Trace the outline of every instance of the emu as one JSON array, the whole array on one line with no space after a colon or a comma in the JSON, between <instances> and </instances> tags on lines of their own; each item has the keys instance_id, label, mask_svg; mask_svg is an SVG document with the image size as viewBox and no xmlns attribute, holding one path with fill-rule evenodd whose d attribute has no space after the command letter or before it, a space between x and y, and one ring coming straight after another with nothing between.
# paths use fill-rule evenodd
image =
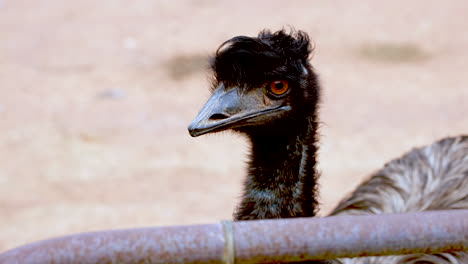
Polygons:
<instances>
[{"instance_id":1,"label":"emu","mask_svg":"<svg viewBox=\"0 0 468 264\"><path fill-rule=\"evenodd\" d=\"M189 133L194 136L228 130L243 134L249 139L251 148L247 174L241 201L234 213L234 220L243 220L300 217L314 217L318 211L317 192L317 182L319 175L316 169L318 114L321 89L317 76L308 59L312 51L308 35L301 31L287 32L283 30L275 32L264 30L256 37L237 36L221 44L211 62L211 67L213 74L212 95L189 126ZM468 136L460 136L441 140L430 146L413 150L399 159L393 160L363 183L348 197L337 206L331 215L346 214L373 214L406 212L427 210L468 208ZM468 254L464 252L447 254L391 256L333 260L329 262L308 262L318 263L468 263Z\"/></svg>"}]
</instances>

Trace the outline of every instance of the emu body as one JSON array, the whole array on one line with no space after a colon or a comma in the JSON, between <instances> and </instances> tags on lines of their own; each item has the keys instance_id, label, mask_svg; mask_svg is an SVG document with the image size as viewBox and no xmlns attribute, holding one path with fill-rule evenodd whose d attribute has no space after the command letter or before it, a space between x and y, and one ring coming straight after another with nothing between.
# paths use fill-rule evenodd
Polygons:
<instances>
[{"instance_id":1,"label":"emu body","mask_svg":"<svg viewBox=\"0 0 468 264\"><path fill-rule=\"evenodd\" d=\"M314 216L317 210L317 185L318 175L316 168L318 109L320 90L318 79L309 61L312 48L307 34L301 31L288 33L282 30L277 32L262 31L257 37L236 36L220 45L211 63L213 73L212 96L189 126L189 131L192 137L229 129L247 136L251 144L250 159L241 202L234 214L235 220L299 217ZM358 187L352 195L338 205L333 214L375 214L447 209L468 209L468 136L442 140L429 147L414 150L401 158L388 163L384 168ZM452 254L400 256L333 260L332 263L468 263L468 254L461 252Z\"/></svg>"},{"instance_id":2,"label":"emu body","mask_svg":"<svg viewBox=\"0 0 468 264\"><path fill-rule=\"evenodd\" d=\"M460 136L440 140L429 146L414 149L400 158L391 161L380 170L375 173L337 206L331 215L359 215L416 212L430 210L468 209L468 136ZM414 254L398 256L357 258L353 259L341 259L342 264L372 264L395 263L402 264L406 263L417 264L427 263L448 264L457 264L468 263L468 252L454 252L438 254Z\"/></svg>"}]
</instances>

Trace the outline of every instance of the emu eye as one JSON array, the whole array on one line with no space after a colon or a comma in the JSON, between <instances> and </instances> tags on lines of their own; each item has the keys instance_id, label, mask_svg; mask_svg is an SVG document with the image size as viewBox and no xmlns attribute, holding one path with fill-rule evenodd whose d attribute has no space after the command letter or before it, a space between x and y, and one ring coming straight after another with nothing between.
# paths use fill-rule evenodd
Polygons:
<instances>
[{"instance_id":1,"label":"emu eye","mask_svg":"<svg viewBox=\"0 0 468 264\"><path fill-rule=\"evenodd\" d=\"M274 81L268 84L268 87L267 87L270 92L275 95L281 95L285 94L288 90L289 89L288 84L288 82L283 80L278 80L280 81Z\"/></svg>"}]
</instances>

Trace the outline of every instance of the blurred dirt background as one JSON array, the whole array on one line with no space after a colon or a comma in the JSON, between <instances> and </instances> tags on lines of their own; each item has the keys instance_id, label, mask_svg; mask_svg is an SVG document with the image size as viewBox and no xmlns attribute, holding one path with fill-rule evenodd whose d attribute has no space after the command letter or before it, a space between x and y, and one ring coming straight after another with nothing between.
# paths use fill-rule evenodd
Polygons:
<instances>
[{"instance_id":1,"label":"blurred dirt background","mask_svg":"<svg viewBox=\"0 0 468 264\"><path fill-rule=\"evenodd\" d=\"M159 1L142 0L62 1L0 0L0 251L33 241L66 234L105 229L150 226L207 223L230 218L240 193L248 147L242 138L226 133L192 139L185 129L209 95L205 60L224 40L237 35L255 35L263 28L279 29L288 25L308 32L315 41L316 49L312 61L320 76L325 91L321 111L321 146L320 155L322 216L368 175L415 146L425 145L445 136L468 133L468 1L344 1L217 1L213 0Z\"/></svg>"}]
</instances>

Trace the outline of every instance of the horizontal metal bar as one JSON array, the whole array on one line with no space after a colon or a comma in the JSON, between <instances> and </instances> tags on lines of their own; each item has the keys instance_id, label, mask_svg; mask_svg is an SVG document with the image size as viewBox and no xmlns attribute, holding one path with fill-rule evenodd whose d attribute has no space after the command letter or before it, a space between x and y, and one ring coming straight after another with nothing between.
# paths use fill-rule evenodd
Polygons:
<instances>
[{"instance_id":1,"label":"horizontal metal bar","mask_svg":"<svg viewBox=\"0 0 468 264\"><path fill-rule=\"evenodd\" d=\"M436 253L456 251L468 251L468 210L451 210L401 214L354 216L337 216L322 218L303 218L234 222L226 224L217 224L114 230L80 234L62 237L29 244L0 254L0 264L61 263L230 263L263 263L364 256L375 256L395 254L422 253Z\"/></svg>"}]
</instances>

